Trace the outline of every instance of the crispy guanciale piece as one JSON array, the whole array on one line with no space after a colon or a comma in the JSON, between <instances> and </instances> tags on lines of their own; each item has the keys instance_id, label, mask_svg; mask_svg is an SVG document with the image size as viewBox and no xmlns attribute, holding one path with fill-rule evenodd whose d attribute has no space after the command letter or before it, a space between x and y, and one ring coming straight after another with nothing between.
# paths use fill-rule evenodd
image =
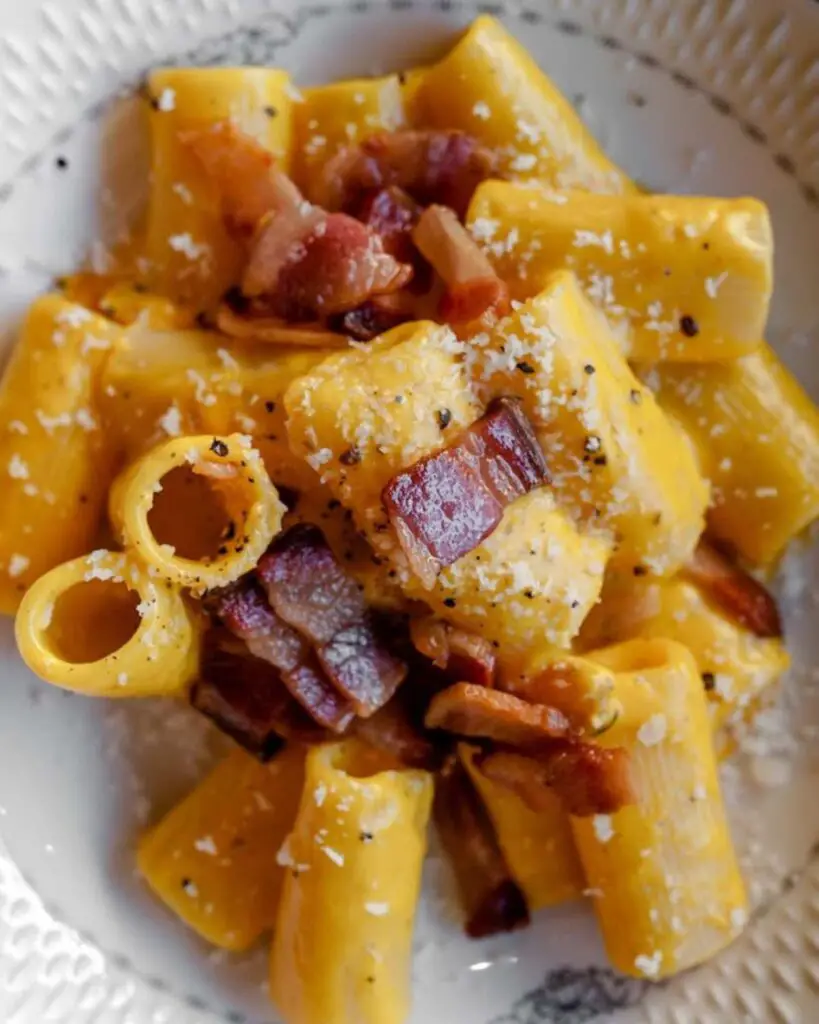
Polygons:
<instances>
[{"instance_id":1,"label":"crispy guanciale piece","mask_svg":"<svg viewBox=\"0 0 819 1024\"><path fill-rule=\"evenodd\" d=\"M319 231L323 230L327 217L325 212L304 201L262 218L255 234L242 280L242 293L249 298L264 297L271 312L281 312L282 303L276 301L280 277L289 266L303 257L307 246Z\"/></svg>"},{"instance_id":2,"label":"crispy guanciale piece","mask_svg":"<svg viewBox=\"0 0 819 1024\"><path fill-rule=\"evenodd\" d=\"M329 641L316 650L321 665L337 689L347 697L359 716L368 717L388 702L407 676L407 665L395 656L385 642L373 617L368 615L362 620L340 629Z\"/></svg>"},{"instance_id":3,"label":"crispy guanciale piece","mask_svg":"<svg viewBox=\"0 0 819 1024\"><path fill-rule=\"evenodd\" d=\"M782 638L783 632L779 612L773 597L763 585L705 541L701 541L690 560L683 570L683 574L699 588L705 598L717 605L727 617L762 638Z\"/></svg>"},{"instance_id":4,"label":"crispy guanciale piece","mask_svg":"<svg viewBox=\"0 0 819 1024\"><path fill-rule=\"evenodd\" d=\"M447 767L436 779L433 814L440 837L454 869L462 903L466 912L465 932L472 938L479 938L524 927L530 922L526 898L513 878L502 853L489 817L476 791L460 763L456 761Z\"/></svg>"},{"instance_id":5,"label":"crispy guanciale piece","mask_svg":"<svg viewBox=\"0 0 819 1024\"><path fill-rule=\"evenodd\" d=\"M190 701L193 707L211 719L217 727L262 761L268 760L280 750L286 740L312 743L328 738L329 734L315 723L289 693L276 670L269 664L251 656L236 654L207 643L200 676L190 691Z\"/></svg>"},{"instance_id":6,"label":"crispy guanciale piece","mask_svg":"<svg viewBox=\"0 0 819 1024\"><path fill-rule=\"evenodd\" d=\"M357 582L340 566L320 529L307 523L296 525L278 536L258 564L256 573L266 592L271 605L281 618L317 646L328 643L340 629L364 619L367 609L363 594Z\"/></svg>"},{"instance_id":7,"label":"crispy guanciale piece","mask_svg":"<svg viewBox=\"0 0 819 1024\"><path fill-rule=\"evenodd\" d=\"M292 695L318 724L336 732L344 731L355 715L353 705L331 682L321 667L308 641L279 617L271 607L258 582L251 576L247 576L213 598L214 610L229 631L243 641L252 655L270 664L280 672L282 681Z\"/></svg>"},{"instance_id":8,"label":"crispy guanciale piece","mask_svg":"<svg viewBox=\"0 0 819 1024\"><path fill-rule=\"evenodd\" d=\"M390 699L407 674L407 665L392 653L367 606L358 583L342 569L319 528L306 524L299 524L278 537L259 563L256 572L276 613L314 646L319 662L332 683L351 703L357 714L368 717Z\"/></svg>"},{"instance_id":9,"label":"crispy guanciale piece","mask_svg":"<svg viewBox=\"0 0 819 1024\"><path fill-rule=\"evenodd\" d=\"M219 193L225 220L229 228L240 236L248 238L252 236L262 218L268 214L298 207L302 200L301 194L285 173L276 168L274 156L252 137L241 131L229 122L220 122L206 128L184 132L179 138L199 160Z\"/></svg>"},{"instance_id":10,"label":"crispy guanciale piece","mask_svg":"<svg viewBox=\"0 0 819 1024\"><path fill-rule=\"evenodd\" d=\"M423 205L435 202L452 207L459 216L464 216L473 193L481 182L495 175L496 163L494 155L462 131L408 130L373 135L357 146L343 149L325 165L319 184L320 203L330 210L354 209L360 204L361 198L371 191L397 186Z\"/></svg>"},{"instance_id":11,"label":"crispy guanciale piece","mask_svg":"<svg viewBox=\"0 0 819 1024\"><path fill-rule=\"evenodd\" d=\"M508 787L520 796L531 809L535 811L550 807L554 794L559 796L569 814L580 817L612 813L636 800L631 778L628 754L623 748L604 748L573 738L568 738L541 745L528 756L514 751L499 750L479 757L480 770L489 778Z\"/></svg>"},{"instance_id":12,"label":"crispy guanciale piece","mask_svg":"<svg viewBox=\"0 0 819 1024\"><path fill-rule=\"evenodd\" d=\"M393 186L370 193L354 212L356 217L381 238L385 250L401 262L410 263L418 256L412 238L412 232L422 213L421 208L405 191L397 187Z\"/></svg>"},{"instance_id":13,"label":"crispy guanciale piece","mask_svg":"<svg viewBox=\"0 0 819 1024\"><path fill-rule=\"evenodd\" d=\"M432 617L410 619L410 633L412 642L417 651L425 656L453 682L468 682L491 688L495 682L496 658L491 643L483 638Z\"/></svg>"},{"instance_id":14,"label":"crispy guanciale piece","mask_svg":"<svg viewBox=\"0 0 819 1024\"><path fill-rule=\"evenodd\" d=\"M511 694L470 683L458 683L440 692L432 699L425 720L426 727L442 729L459 735L486 739L518 748L531 748L546 740L565 738L570 734L569 722L565 715L553 708L543 705L531 704Z\"/></svg>"},{"instance_id":15,"label":"crispy guanciale piece","mask_svg":"<svg viewBox=\"0 0 819 1024\"><path fill-rule=\"evenodd\" d=\"M399 262L386 251L379 235L360 222L343 214L331 214L305 201L295 184L274 165L273 156L252 138L223 122L205 130L184 133L183 140L199 159L220 194L226 222L234 232L252 242L241 288L247 297L266 297L269 315L289 321L309 320L353 309L371 297L400 289L412 278L412 268Z\"/></svg>"},{"instance_id":16,"label":"crispy guanciale piece","mask_svg":"<svg viewBox=\"0 0 819 1024\"><path fill-rule=\"evenodd\" d=\"M462 433L456 442L443 450L425 457L393 477L383 490L383 501L402 547L414 571L429 589L438 572L474 549L494 531L508 504L549 480L545 458L527 418L516 399L500 398L492 402L486 414Z\"/></svg>"},{"instance_id":17,"label":"crispy guanciale piece","mask_svg":"<svg viewBox=\"0 0 819 1024\"><path fill-rule=\"evenodd\" d=\"M466 323L478 320L488 312L503 317L509 310L509 296L507 287L494 270L487 257L450 208L433 204L422 214L412 233L412 238L419 250L443 280L447 290L440 304L440 315L446 321L452 323Z\"/></svg>"},{"instance_id":18,"label":"crispy guanciale piece","mask_svg":"<svg viewBox=\"0 0 819 1024\"><path fill-rule=\"evenodd\" d=\"M243 292L250 296L266 295L273 312L294 321L339 314L355 308L374 296L391 293L404 287L412 277L412 267L399 262L385 250L380 237L354 218L342 213L326 214L313 208L310 213L287 215L292 223L284 223L281 215L275 215L263 224L257 237L243 281Z\"/></svg>"}]
</instances>

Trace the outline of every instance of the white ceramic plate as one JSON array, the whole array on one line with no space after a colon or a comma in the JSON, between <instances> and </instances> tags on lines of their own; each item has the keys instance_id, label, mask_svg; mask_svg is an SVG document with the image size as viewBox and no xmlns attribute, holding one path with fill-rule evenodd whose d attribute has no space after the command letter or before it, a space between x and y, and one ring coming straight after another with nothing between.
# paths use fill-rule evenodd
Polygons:
<instances>
[{"instance_id":1,"label":"white ceramic plate","mask_svg":"<svg viewBox=\"0 0 819 1024\"><path fill-rule=\"evenodd\" d=\"M9 327L32 295L79 262L100 233L113 231L138 205L145 149L129 115L128 93L152 63L281 63L305 83L408 66L439 52L457 29L485 9L502 16L575 103L615 160L652 187L670 191L756 195L770 203L777 236L777 284L770 338L816 398L819 392L819 156L819 4L801 0L542 0L478 3L456 0L336 0L316 5L283 0L4 0L0 7L0 323ZM134 875L133 836L147 819L159 814L199 777L221 741L195 714L163 704L104 705L51 690L28 674L15 656L10 625L0 624L0 1019L7 1024L192 1024L269 1021L263 953L240 958L208 950L148 896ZM443 863L431 856L417 939L414 1024L566 1024L621 1012L629 1022L819 1021L819 863L812 847L819 833L816 758L819 710L816 578L819 553L806 549L789 557L779 584L796 665L777 711L765 714L740 761L727 767L726 784L736 835L757 909L747 935L715 963L658 988L616 977L606 969L591 912L581 905L543 913L530 931L480 944L461 938Z\"/></svg>"}]
</instances>

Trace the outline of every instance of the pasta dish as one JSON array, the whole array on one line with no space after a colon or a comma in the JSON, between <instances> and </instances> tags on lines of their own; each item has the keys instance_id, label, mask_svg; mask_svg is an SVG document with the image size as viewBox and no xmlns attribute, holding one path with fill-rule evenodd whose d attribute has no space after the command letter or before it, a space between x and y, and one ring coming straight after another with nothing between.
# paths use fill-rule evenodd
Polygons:
<instances>
[{"instance_id":1,"label":"pasta dish","mask_svg":"<svg viewBox=\"0 0 819 1024\"><path fill-rule=\"evenodd\" d=\"M298 90L286 71L261 67L155 69L143 89L153 148L149 207L106 274L77 271L32 305L0 385L0 612L16 616L16 641L27 666L48 683L94 697L183 701L232 739L232 753L138 842L137 865L154 895L206 941L232 951L270 942L270 993L286 1024L399 1024L407 1019L413 926L430 821L453 865L467 935L477 938L526 926L534 912L573 899L592 904L613 967L655 981L711 959L742 932L749 905L725 815L717 771L790 663L777 606L764 583L788 545L819 515L819 413L764 340L773 282L769 212L760 200L648 194L611 162L542 70L496 20L482 15L436 65Z\"/></svg>"}]
</instances>

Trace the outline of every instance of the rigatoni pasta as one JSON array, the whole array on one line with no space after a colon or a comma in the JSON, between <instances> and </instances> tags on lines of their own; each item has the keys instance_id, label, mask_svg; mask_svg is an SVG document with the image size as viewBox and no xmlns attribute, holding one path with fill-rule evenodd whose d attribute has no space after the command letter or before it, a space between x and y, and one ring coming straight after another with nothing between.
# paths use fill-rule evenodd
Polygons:
<instances>
[{"instance_id":1,"label":"rigatoni pasta","mask_svg":"<svg viewBox=\"0 0 819 1024\"><path fill-rule=\"evenodd\" d=\"M532 911L580 898L585 887L585 880L577 853L568 817L559 798L555 794L548 807L535 810L530 809L519 796L486 776L475 762L474 750L462 744L459 756L481 797L492 820L505 858Z\"/></svg>"},{"instance_id":2,"label":"rigatoni pasta","mask_svg":"<svg viewBox=\"0 0 819 1024\"><path fill-rule=\"evenodd\" d=\"M405 1019L409 1003L409 975L413 920L419 887L433 787L431 774L415 770L405 770L350 743L325 745L307 755L304 793L293 830L278 858L288 869L277 921L272 952L270 986L274 1001L290 1024L346 1024L353 1019L365 1024L399 1024Z\"/></svg>"},{"instance_id":3,"label":"rigatoni pasta","mask_svg":"<svg viewBox=\"0 0 819 1024\"><path fill-rule=\"evenodd\" d=\"M286 869L276 863L276 857L295 820L302 789L305 751L294 744L281 751L273 760L263 765L241 750L233 751L184 799L141 837L137 852L138 869L156 895L189 926L209 942L229 950L244 951L274 925Z\"/></svg>"},{"instance_id":4,"label":"rigatoni pasta","mask_svg":"<svg viewBox=\"0 0 819 1024\"><path fill-rule=\"evenodd\" d=\"M763 343L757 352L745 358L712 366L658 366L645 377L656 390L658 403L680 422L696 447L701 473L712 481L713 500L707 516L712 533L752 563L769 566L782 554L784 547L819 514L819 414L816 407L771 348Z\"/></svg>"},{"instance_id":5,"label":"rigatoni pasta","mask_svg":"<svg viewBox=\"0 0 819 1024\"><path fill-rule=\"evenodd\" d=\"M555 87L518 41L493 17L479 16L445 58L425 71L414 94L415 118L426 126L463 129L497 152L504 175L541 179L557 188L574 188L596 192L629 193L636 189L625 174L607 158L566 99Z\"/></svg>"},{"instance_id":6,"label":"rigatoni pasta","mask_svg":"<svg viewBox=\"0 0 819 1024\"><path fill-rule=\"evenodd\" d=\"M710 732L706 698L694 658L682 645L662 640L636 640L589 654L617 673L617 687L624 711L613 727L599 739L603 745L623 744L631 755L631 770L637 793L636 803L613 814L571 819L573 831L611 963L625 974L656 979L696 965L714 955L740 932L747 918L747 898L725 818Z\"/></svg>"},{"instance_id":7,"label":"rigatoni pasta","mask_svg":"<svg viewBox=\"0 0 819 1024\"><path fill-rule=\"evenodd\" d=\"M101 549L59 566L42 576L27 592L16 617L15 632L18 648L29 669L49 683L91 696L117 697L178 696L194 680L199 668L199 616L186 603L178 589L151 575L147 567L128 555Z\"/></svg>"},{"instance_id":8,"label":"rigatoni pasta","mask_svg":"<svg viewBox=\"0 0 819 1024\"><path fill-rule=\"evenodd\" d=\"M27 588L40 576L63 561L85 553L94 543L114 467L115 451L101 425L98 404L98 374L107 357L121 341L118 327L55 294L39 298L29 311L0 388L0 473L3 479L0 506L0 613L13 614Z\"/></svg>"},{"instance_id":9,"label":"rigatoni pasta","mask_svg":"<svg viewBox=\"0 0 819 1024\"><path fill-rule=\"evenodd\" d=\"M635 361L711 362L733 359L753 352L758 346L766 323L773 282L773 243L768 209L759 200L639 195L624 197L549 191L539 182L522 184L492 181L480 185L470 206L468 224L515 299L526 300L539 292L552 272L565 267L576 275L585 294L605 314L624 356Z\"/></svg>"},{"instance_id":10,"label":"rigatoni pasta","mask_svg":"<svg viewBox=\"0 0 819 1024\"><path fill-rule=\"evenodd\" d=\"M292 135L292 105L290 79L284 71L265 68L168 68L155 70L148 78L147 89L151 107L152 177L144 251L147 283L157 292L192 305L198 311L210 308L239 277L243 258L241 246L223 223L220 201L197 158L184 143L183 134L228 120L259 141L278 159L286 162L290 155Z\"/></svg>"},{"instance_id":11,"label":"rigatoni pasta","mask_svg":"<svg viewBox=\"0 0 819 1024\"><path fill-rule=\"evenodd\" d=\"M210 588L227 585L252 569L280 529L285 510L250 439L242 435L230 435L224 438L208 436L182 437L167 441L133 463L113 485L110 497L111 520L124 545L160 576L173 584L201 593ZM223 518L223 530L212 539L210 548L182 551L154 532L150 514L167 476L179 471L203 478ZM182 513L188 520L188 529L203 512L193 504ZM200 490L197 496L200 501L205 497Z\"/></svg>"},{"instance_id":12,"label":"rigatoni pasta","mask_svg":"<svg viewBox=\"0 0 819 1024\"><path fill-rule=\"evenodd\" d=\"M167 438L211 433L215 437L235 433L251 436L274 482L305 490L315 486L318 479L313 469L289 450L285 426L284 394L289 384L323 359L324 351L286 349L247 342L238 345L221 336L203 331L167 331L133 327L104 366L101 383L101 412L108 432L126 460L133 460Z\"/></svg>"},{"instance_id":13,"label":"rigatoni pasta","mask_svg":"<svg viewBox=\"0 0 819 1024\"><path fill-rule=\"evenodd\" d=\"M694 583L680 578L662 580L630 577L611 578L606 584L600 602L585 621L578 642L587 650L621 641L639 638L672 640L685 645L695 658L709 702L709 711L715 728L737 721L752 711L756 701L770 696L770 691L791 665L788 653L781 639L760 637L729 618L712 605Z\"/></svg>"}]
</instances>

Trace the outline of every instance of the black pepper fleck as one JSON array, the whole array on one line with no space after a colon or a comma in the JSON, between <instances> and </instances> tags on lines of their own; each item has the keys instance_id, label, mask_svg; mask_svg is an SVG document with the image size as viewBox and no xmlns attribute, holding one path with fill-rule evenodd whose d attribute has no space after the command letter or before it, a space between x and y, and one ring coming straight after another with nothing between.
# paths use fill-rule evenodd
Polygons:
<instances>
[{"instance_id":1,"label":"black pepper fleck","mask_svg":"<svg viewBox=\"0 0 819 1024\"><path fill-rule=\"evenodd\" d=\"M276 402L267 400L264 404L265 410L269 413L275 412L276 406Z\"/></svg>"},{"instance_id":2,"label":"black pepper fleck","mask_svg":"<svg viewBox=\"0 0 819 1024\"><path fill-rule=\"evenodd\" d=\"M594 464L598 466L603 466L607 465L607 457L604 455L599 455L594 458Z\"/></svg>"},{"instance_id":3,"label":"black pepper fleck","mask_svg":"<svg viewBox=\"0 0 819 1024\"><path fill-rule=\"evenodd\" d=\"M359 835L359 840L363 843L368 843L374 840L373 833L366 831L362 831Z\"/></svg>"},{"instance_id":4,"label":"black pepper fleck","mask_svg":"<svg viewBox=\"0 0 819 1024\"><path fill-rule=\"evenodd\" d=\"M63 156L58 156L55 161L56 167L60 170L66 170L69 166L69 162L67 158Z\"/></svg>"},{"instance_id":5,"label":"black pepper fleck","mask_svg":"<svg viewBox=\"0 0 819 1024\"><path fill-rule=\"evenodd\" d=\"M594 365L587 363L584 367L584 372L588 375L593 375L596 371Z\"/></svg>"},{"instance_id":6,"label":"black pepper fleck","mask_svg":"<svg viewBox=\"0 0 819 1024\"><path fill-rule=\"evenodd\" d=\"M708 672L704 672L701 676L705 690L708 691L713 691L715 687L715 677L714 673Z\"/></svg>"},{"instance_id":7,"label":"black pepper fleck","mask_svg":"<svg viewBox=\"0 0 819 1024\"><path fill-rule=\"evenodd\" d=\"M229 455L229 449L226 443L218 438L214 438L210 448L211 451L218 456L225 457Z\"/></svg>"},{"instance_id":8,"label":"black pepper fleck","mask_svg":"<svg viewBox=\"0 0 819 1024\"><path fill-rule=\"evenodd\" d=\"M278 112L277 108L271 105L267 105L264 109L266 116L273 118L277 116Z\"/></svg>"},{"instance_id":9,"label":"black pepper fleck","mask_svg":"<svg viewBox=\"0 0 819 1024\"><path fill-rule=\"evenodd\" d=\"M639 565L633 567L633 574L638 577L641 577L647 575L648 571L646 567Z\"/></svg>"},{"instance_id":10,"label":"black pepper fleck","mask_svg":"<svg viewBox=\"0 0 819 1024\"><path fill-rule=\"evenodd\" d=\"M526 361L519 361L516 365L517 369L526 375L530 375L535 373L535 368L531 364Z\"/></svg>"},{"instance_id":11,"label":"black pepper fleck","mask_svg":"<svg viewBox=\"0 0 819 1024\"><path fill-rule=\"evenodd\" d=\"M450 608L454 608L456 605L456 598L449 597L444 599L443 603L446 607Z\"/></svg>"},{"instance_id":12,"label":"black pepper fleck","mask_svg":"<svg viewBox=\"0 0 819 1024\"><path fill-rule=\"evenodd\" d=\"M535 592L530 588L523 591L524 595L526 598L531 600L535 598Z\"/></svg>"},{"instance_id":13,"label":"black pepper fleck","mask_svg":"<svg viewBox=\"0 0 819 1024\"><path fill-rule=\"evenodd\" d=\"M691 338L696 337L699 333L699 326L696 320L689 315L684 315L680 320L680 331L687 337Z\"/></svg>"},{"instance_id":14,"label":"black pepper fleck","mask_svg":"<svg viewBox=\"0 0 819 1024\"><path fill-rule=\"evenodd\" d=\"M442 430L446 430L452 419L452 412L447 408L442 408L437 411L436 416L439 428Z\"/></svg>"}]
</instances>

